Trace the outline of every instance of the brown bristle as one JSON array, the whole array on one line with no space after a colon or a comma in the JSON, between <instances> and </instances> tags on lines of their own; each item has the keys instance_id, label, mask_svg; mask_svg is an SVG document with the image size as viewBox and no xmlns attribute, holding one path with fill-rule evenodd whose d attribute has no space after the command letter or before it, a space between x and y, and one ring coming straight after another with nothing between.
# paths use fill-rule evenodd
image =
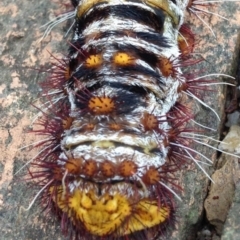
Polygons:
<instances>
[{"instance_id":1,"label":"brown bristle","mask_svg":"<svg viewBox=\"0 0 240 240\"><path fill-rule=\"evenodd\" d=\"M181 91L186 91L188 88L187 84L185 83L181 83L180 85L179 83L178 89L178 93L183 92Z\"/></svg>"},{"instance_id":2,"label":"brown bristle","mask_svg":"<svg viewBox=\"0 0 240 240\"><path fill-rule=\"evenodd\" d=\"M162 141L164 147L168 147L169 145L169 140L165 137Z\"/></svg>"},{"instance_id":3,"label":"brown bristle","mask_svg":"<svg viewBox=\"0 0 240 240\"><path fill-rule=\"evenodd\" d=\"M52 170L53 175L53 179L56 180L60 180L61 181L63 177L62 169L58 167L55 166Z\"/></svg>"},{"instance_id":4,"label":"brown bristle","mask_svg":"<svg viewBox=\"0 0 240 240\"><path fill-rule=\"evenodd\" d=\"M32 130L31 132L33 132L38 135L44 136L48 136L45 141L41 141L37 146L44 146L48 148L52 147L53 148L54 148L59 145L62 139L64 130L64 122L69 116L68 105L62 102L61 111L54 109L51 110L51 113L46 114L45 112L42 112L43 115L36 125L38 126L36 130Z\"/></svg>"},{"instance_id":5,"label":"brown bristle","mask_svg":"<svg viewBox=\"0 0 240 240\"><path fill-rule=\"evenodd\" d=\"M51 54L51 57L57 62L53 63L52 62L52 67L50 70L51 75L47 78L48 79L41 83L40 83L43 92L47 93L53 89L57 89L60 91L55 94L58 94L64 91L66 82L70 77L70 69L68 65L69 63L69 59L67 58L63 59L59 59Z\"/></svg>"},{"instance_id":6,"label":"brown bristle","mask_svg":"<svg viewBox=\"0 0 240 240\"><path fill-rule=\"evenodd\" d=\"M88 103L88 107L92 113L96 114L97 115L101 115L108 114L112 113L115 108L115 103L113 99L109 97L104 96L102 97L98 97L94 96L93 98L92 96Z\"/></svg>"},{"instance_id":7,"label":"brown bristle","mask_svg":"<svg viewBox=\"0 0 240 240\"><path fill-rule=\"evenodd\" d=\"M119 175L123 176L124 177L128 177L132 176L137 172L138 168L137 164L133 162L130 160L125 160L121 162L119 166Z\"/></svg>"},{"instance_id":8,"label":"brown bristle","mask_svg":"<svg viewBox=\"0 0 240 240\"><path fill-rule=\"evenodd\" d=\"M194 0L189 0L188 4L187 5L187 9L192 6Z\"/></svg>"},{"instance_id":9,"label":"brown bristle","mask_svg":"<svg viewBox=\"0 0 240 240\"><path fill-rule=\"evenodd\" d=\"M178 45L181 53L183 57L189 56L193 51L194 50L195 40L194 34L191 31L189 27L186 26L188 25L182 25L179 31L180 34L178 36Z\"/></svg>"}]
</instances>

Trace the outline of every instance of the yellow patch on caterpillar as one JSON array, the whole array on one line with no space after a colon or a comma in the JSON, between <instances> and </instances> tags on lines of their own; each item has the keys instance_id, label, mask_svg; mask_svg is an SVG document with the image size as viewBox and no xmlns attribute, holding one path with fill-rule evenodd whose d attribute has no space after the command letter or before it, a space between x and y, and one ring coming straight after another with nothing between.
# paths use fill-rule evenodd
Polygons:
<instances>
[{"instance_id":1,"label":"yellow patch on caterpillar","mask_svg":"<svg viewBox=\"0 0 240 240\"><path fill-rule=\"evenodd\" d=\"M108 149L110 148L114 148L115 146L114 142L106 140L102 140L100 141L96 141L91 144L92 146L102 148Z\"/></svg>"},{"instance_id":2,"label":"yellow patch on caterpillar","mask_svg":"<svg viewBox=\"0 0 240 240\"><path fill-rule=\"evenodd\" d=\"M125 224L126 226L120 229L120 234L122 229L124 229L124 231L122 235L131 234L132 232L139 231L144 229L153 227L162 223L166 221L169 217L171 212L170 208L163 206L159 207L157 201L153 201L145 199L142 199L137 205L134 210L134 214L130 217L129 221Z\"/></svg>"},{"instance_id":3,"label":"yellow patch on caterpillar","mask_svg":"<svg viewBox=\"0 0 240 240\"><path fill-rule=\"evenodd\" d=\"M92 8L95 6L93 5L96 5L100 3L105 3L109 1L106 0L86 0L88 1L83 1L77 8L77 17L80 18L85 14Z\"/></svg>"},{"instance_id":4,"label":"yellow patch on caterpillar","mask_svg":"<svg viewBox=\"0 0 240 240\"><path fill-rule=\"evenodd\" d=\"M179 19L178 14L175 9L174 9L172 5L170 7L169 1L167 0L143 0L143 2L144 2L148 5L152 7L159 8L166 12L172 19L175 25L178 25L179 23Z\"/></svg>"},{"instance_id":5,"label":"yellow patch on caterpillar","mask_svg":"<svg viewBox=\"0 0 240 240\"><path fill-rule=\"evenodd\" d=\"M75 189L72 193L63 194L63 190L62 186L49 188L50 194L53 195L53 200L58 207L72 219L74 224L78 227L81 223L92 234L98 236L103 236L112 234L118 236L123 236L138 231L158 225L164 222L169 218L171 210L167 207L163 206L160 207L156 201L145 199L140 200L138 203L134 204L124 195L117 193L114 196L107 193L99 197L92 189L88 192L83 192L79 189Z\"/></svg>"},{"instance_id":6,"label":"yellow patch on caterpillar","mask_svg":"<svg viewBox=\"0 0 240 240\"><path fill-rule=\"evenodd\" d=\"M95 55L90 55L85 61L86 66L90 68L93 68L98 67L103 63L103 59L101 54L93 54Z\"/></svg>"},{"instance_id":7,"label":"yellow patch on caterpillar","mask_svg":"<svg viewBox=\"0 0 240 240\"><path fill-rule=\"evenodd\" d=\"M96 114L97 115L101 115L108 114L112 113L115 108L115 103L113 99L109 97L103 96L105 97L99 97L95 96L91 98L90 99L88 103L88 107L92 113Z\"/></svg>"},{"instance_id":8,"label":"yellow patch on caterpillar","mask_svg":"<svg viewBox=\"0 0 240 240\"><path fill-rule=\"evenodd\" d=\"M129 66L134 64L135 62L135 58L131 55L127 53L123 52L120 52L116 53L113 57L113 63L117 65L124 66Z\"/></svg>"}]
</instances>

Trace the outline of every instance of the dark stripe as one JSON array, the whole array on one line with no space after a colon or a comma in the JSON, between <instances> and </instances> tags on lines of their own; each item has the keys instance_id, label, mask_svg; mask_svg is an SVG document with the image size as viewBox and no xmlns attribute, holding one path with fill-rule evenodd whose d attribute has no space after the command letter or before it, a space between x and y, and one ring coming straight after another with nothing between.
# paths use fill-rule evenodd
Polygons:
<instances>
[{"instance_id":1,"label":"dark stripe","mask_svg":"<svg viewBox=\"0 0 240 240\"><path fill-rule=\"evenodd\" d=\"M79 2L79 0L71 0L71 2L74 8L78 6Z\"/></svg>"},{"instance_id":2,"label":"dark stripe","mask_svg":"<svg viewBox=\"0 0 240 240\"><path fill-rule=\"evenodd\" d=\"M160 74L155 71L144 67L139 65L134 65L136 66L124 66L118 67L118 71L119 70L117 73L118 76L129 76L135 78L140 74L141 74L147 77L152 77L156 79L159 86L159 87L164 86L165 86L165 82Z\"/></svg>"},{"instance_id":3,"label":"dark stripe","mask_svg":"<svg viewBox=\"0 0 240 240\"><path fill-rule=\"evenodd\" d=\"M114 16L125 19L134 20L152 28L159 32L163 32L163 26L165 18L165 16L162 10L158 10L154 13L137 6L125 5L115 5L113 6L107 6L103 8L95 7L93 7L93 10L88 14L86 14L80 18L77 19L77 28L76 30L78 34L82 34L80 33L90 24L96 21L98 21L102 19L105 19L111 15Z\"/></svg>"},{"instance_id":4,"label":"dark stripe","mask_svg":"<svg viewBox=\"0 0 240 240\"><path fill-rule=\"evenodd\" d=\"M117 90L116 95L117 108L116 111L117 114L126 114L130 113L139 106L146 107L146 100L144 100L143 96L139 94L135 93L132 92L134 90L134 86L131 90L131 92L129 91L128 90L130 89L124 89L124 87L120 88L122 89ZM130 86L125 85L128 87Z\"/></svg>"},{"instance_id":5,"label":"dark stripe","mask_svg":"<svg viewBox=\"0 0 240 240\"><path fill-rule=\"evenodd\" d=\"M176 0L169 0L172 2L176 5Z\"/></svg>"},{"instance_id":6,"label":"dark stripe","mask_svg":"<svg viewBox=\"0 0 240 240\"><path fill-rule=\"evenodd\" d=\"M93 80L98 81L100 76L99 71L100 70L96 69L87 68L83 65L75 72L69 80L69 86L70 88L74 88L75 87L71 84L76 80L78 80L82 82L86 82L91 81Z\"/></svg>"},{"instance_id":7,"label":"dark stripe","mask_svg":"<svg viewBox=\"0 0 240 240\"><path fill-rule=\"evenodd\" d=\"M112 88L125 90L143 97L145 97L145 94L146 96L148 92L147 91L143 86L130 85L125 83L117 82L115 82L103 81L102 84L109 86Z\"/></svg>"},{"instance_id":8,"label":"dark stripe","mask_svg":"<svg viewBox=\"0 0 240 240\"><path fill-rule=\"evenodd\" d=\"M90 81L93 83L93 81L103 81L101 80L107 77L112 77L114 78L115 76L120 77L126 77L126 78L130 77L134 79L138 78L139 73L147 78L150 77L156 79L156 84L162 89L164 88L165 84L164 78L156 71L146 68L140 65L126 66L120 66L116 68L110 70L100 74L99 72L99 68L94 69L92 68L88 68L84 65L82 65L72 76L69 80L69 88L73 87L73 85L72 85L76 79L82 82L86 83ZM108 72L113 72L109 75ZM73 72L75 71L71 69L72 73Z\"/></svg>"},{"instance_id":9,"label":"dark stripe","mask_svg":"<svg viewBox=\"0 0 240 240\"><path fill-rule=\"evenodd\" d=\"M156 45L159 47L161 47L165 48L170 47L167 41L167 38L166 38L159 34L157 34L153 32L133 32L137 35L135 36L140 39Z\"/></svg>"},{"instance_id":10,"label":"dark stripe","mask_svg":"<svg viewBox=\"0 0 240 240\"><path fill-rule=\"evenodd\" d=\"M99 68L94 69L90 68L85 67L87 66L82 65L73 75L69 81L69 82L73 82L75 80L73 79L78 79L82 82L85 82L93 80L97 81L98 80L100 81L102 77L112 77L116 76L123 77L129 77L136 78L139 74L143 75L147 77L151 77L156 79L156 82L159 86L161 89L164 85L165 87L165 82L161 75L155 71L144 67L140 65L126 66L120 66L116 68L116 70L112 69L108 72L113 72L112 74L108 74L107 70L106 69L106 73L103 73L99 74Z\"/></svg>"}]
</instances>

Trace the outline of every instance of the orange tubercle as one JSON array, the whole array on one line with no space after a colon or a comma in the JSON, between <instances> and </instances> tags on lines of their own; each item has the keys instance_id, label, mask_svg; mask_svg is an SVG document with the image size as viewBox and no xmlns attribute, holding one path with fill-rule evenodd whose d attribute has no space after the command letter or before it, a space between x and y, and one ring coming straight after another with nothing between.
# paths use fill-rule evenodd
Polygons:
<instances>
[{"instance_id":1,"label":"orange tubercle","mask_svg":"<svg viewBox=\"0 0 240 240\"><path fill-rule=\"evenodd\" d=\"M89 160L85 162L83 166L83 174L89 177L90 177L94 176L97 172L98 171L98 167L96 161L93 160Z\"/></svg>"},{"instance_id":2,"label":"orange tubercle","mask_svg":"<svg viewBox=\"0 0 240 240\"><path fill-rule=\"evenodd\" d=\"M80 174L81 172L82 165L83 163L83 159L79 158L76 159L72 158L70 159L68 159L65 165L66 171L67 169L69 173L76 174Z\"/></svg>"},{"instance_id":3,"label":"orange tubercle","mask_svg":"<svg viewBox=\"0 0 240 240\"><path fill-rule=\"evenodd\" d=\"M158 64L162 74L164 77L168 77L170 76L174 77L175 73L175 72L174 68L173 63L170 59L163 57L161 57L159 61L159 64Z\"/></svg>"},{"instance_id":4,"label":"orange tubercle","mask_svg":"<svg viewBox=\"0 0 240 240\"><path fill-rule=\"evenodd\" d=\"M113 99L105 96L101 97L100 97L95 96L91 98L88 103L88 107L92 113L93 113L97 115L101 115L108 114L112 113L115 108L115 103Z\"/></svg>"},{"instance_id":5,"label":"orange tubercle","mask_svg":"<svg viewBox=\"0 0 240 240\"><path fill-rule=\"evenodd\" d=\"M143 176L142 179L144 183L150 185L157 184L160 180L160 175L158 171L155 167L150 167Z\"/></svg>"},{"instance_id":6,"label":"orange tubercle","mask_svg":"<svg viewBox=\"0 0 240 240\"><path fill-rule=\"evenodd\" d=\"M103 61L103 59L101 54L92 54L94 55L90 55L85 61L86 66L92 68L98 67L98 66L102 65Z\"/></svg>"},{"instance_id":7,"label":"orange tubercle","mask_svg":"<svg viewBox=\"0 0 240 240\"><path fill-rule=\"evenodd\" d=\"M119 175L123 176L124 177L128 177L132 176L136 173L138 168L137 164L130 160L125 160L121 162L119 166Z\"/></svg>"},{"instance_id":8,"label":"orange tubercle","mask_svg":"<svg viewBox=\"0 0 240 240\"><path fill-rule=\"evenodd\" d=\"M122 66L126 66L133 65L135 62L135 58L131 55L127 53L123 52L119 52L115 54L113 58L113 60L114 64Z\"/></svg>"},{"instance_id":9,"label":"orange tubercle","mask_svg":"<svg viewBox=\"0 0 240 240\"><path fill-rule=\"evenodd\" d=\"M150 114L146 112L143 115L142 119L141 117L141 122L145 130L145 131L154 130L158 128L158 120L156 116L152 114Z\"/></svg>"},{"instance_id":10,"label":"orange tubercle","mask_svg":"<svg viewBox=\"0 0 240 240\"><path fill-rule=\"evenodd\" d=\"M107 177L113 177L115 174L115 167L113 163L109 161L105 161L103 162L102 162L100 167L101 169L102 174Z\"/></svg>"}]
</instances>

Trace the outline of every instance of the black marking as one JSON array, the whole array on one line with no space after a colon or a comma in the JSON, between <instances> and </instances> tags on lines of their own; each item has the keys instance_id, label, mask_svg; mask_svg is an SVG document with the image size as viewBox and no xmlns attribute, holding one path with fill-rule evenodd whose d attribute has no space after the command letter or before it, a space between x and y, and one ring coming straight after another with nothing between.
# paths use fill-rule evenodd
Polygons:
<instances>
[{"instance_id":1,"label":"black marking","mask_svg":"<svg viewBox=\"0 0 240 240\"><path fill-rule=\"evenodd\" d=\"M172 2L175 4L176 4L176 0L169 0Z\"/></svg>"},{"instance_id":2,"label":"black marking","mask_svg":"<svg viewBox=\"0 0 240 240\"><path fill-rule=\"evenodd\" d=\"M166 48L171 46L168 43L166 38L159 34L149 31L150 32L148 32L134 32L135 35L136 33L136 38L138 38L147 42L153 43L154 44L160 47Z\"/></svg>"},{"instance_id":3,"label":"black marking","mask_svg":"<svg viewBox=\"0 0 240 240\"><path fill-rule=\"evenodd\" d=\"M71 2L74 8L75 8L80 4L78 3L82 0L71 0Z\"/></svg>"},{"instance_id":4,"label":"black marking","mask_svg":"<svg viewBox=\"0 0 240 240\"><path fill-rule=\"evenodd\" d=\"M143 75L147 77L155 78L157 80L157 84L161 87L165 86L165 82L163 77L157 72L151 69L144 67L140 65L137 65L133 66L124 66L118 67L119 73L118 71L118 76L129 76L134 78L134 77L136 78L139 74Z\"/></svg>"},{"instance_id":5,"label":"black marking","mask_svg":"<svg viewBox=\"0 0 240 240\"><path fill-rule=\"evenodd\" d=\"M94 9L88 14L86 14L81 17L77 19L77 26L76 33L81 34L84 29L92 23L100 20L108 18L109 16L113 16L118 18L121 19L126 19L135 21L141 23L158 32L162 32L163 30L163 26L165 18L165 16L162 10L155 11L156 13L147 10L137 6L121 5L115 5L111 6L108 6L100 8L96 6L92 8Z\"/></svg>"}]
</instances>

